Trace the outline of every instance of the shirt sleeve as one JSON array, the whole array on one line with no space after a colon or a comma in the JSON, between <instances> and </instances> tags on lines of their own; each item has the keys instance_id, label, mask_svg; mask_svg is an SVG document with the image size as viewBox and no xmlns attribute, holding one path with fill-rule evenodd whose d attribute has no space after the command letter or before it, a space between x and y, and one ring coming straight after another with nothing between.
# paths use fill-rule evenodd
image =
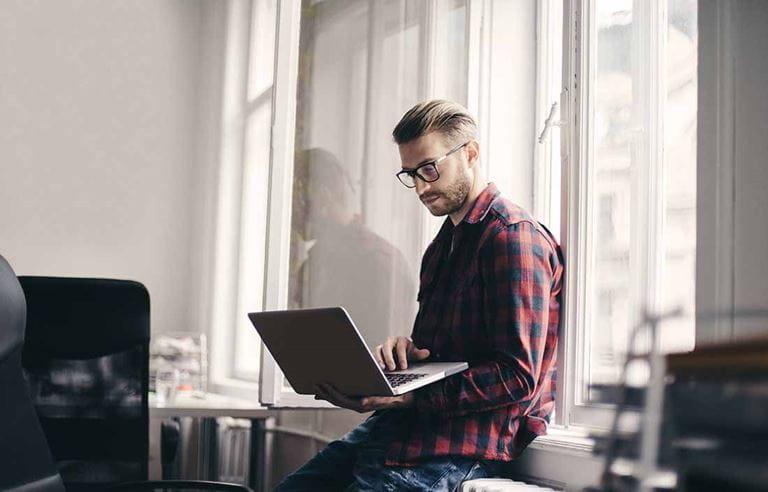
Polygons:
<instances>
[{"instance_id":1,"label":"shirt sleeve","mask_svg":"<svg viewBox=\"0 0 768 492\"><path fill-rule=\"evenodd\" d=\"M513 405L526 405L537 394L537 384L541 379L545 356L547 344L555 344L557 333L548 333L551 298L556 281L555 274L560 274L556 252L541 232L528 222L520 222L503 228L480 249L479 267L485 292L482 302L489 345L489 357L487 361L471 367L468 370L416 391L416 406L420 411L437 412L449 415L463 415Z\"/></svg>"}]
</instances>

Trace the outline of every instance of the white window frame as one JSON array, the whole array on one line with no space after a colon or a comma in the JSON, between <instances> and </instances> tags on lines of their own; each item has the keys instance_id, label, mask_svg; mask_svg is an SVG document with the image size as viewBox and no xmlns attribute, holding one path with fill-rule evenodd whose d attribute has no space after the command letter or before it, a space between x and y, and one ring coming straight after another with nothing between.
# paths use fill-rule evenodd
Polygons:
<instances>
[{"instance_id":1,"label":"white window frame","mask_svg":"<svg viewBox=\"0 0 768 492\"><path fill-rule=\"evenodd\" d=\"M290 239L295 128L296 97L298 70L301 0L284 0L279 2L275 66L275 86L273 102L272 146L270 156L269 195L266 266L265 271L264 310L287 309L288 301ZM288 395L282 398L283 376L269 352L262 347L259 396L262 404L268 405L291 406ZM294 394L297 399L302 400L302 395Z\"/></svg>"},{"instance_id":2,"label":"white window frame","mask_svg":"<svg viewBox=\"0 0 768 492\"><path fill-rule=\"evenodd\" d=\"M603 430L609 426L614 413L612 405L586 403L581 393L584 385L581 379L586 373L585 348L588 338L590 311L588 276L589 265L587 253L592 246L592 236L584 233L586 224L595 216L589 208L590 163L594 155L594 112L590 102L594 100L595 80L590 78L590 65L597 55L595 0L564 0L563 85L560 104L562 125L561 140L562 191L561 212L561 245L566 259L564 303L559 353L562 386L558 387L556 427L582 435L586 429ZM651 70L635 72L645 79L635 86L635 102L648 110L642 115L648 132L639 136L641 140L634 151L645 154L636 158L647 159L651 152L657 153L659 163L663 150L660 144L664 132L662 75L666 28L665 4L657 2L635 2L635 29L633 46L643 50ZM653 311L658 311L659 301L652 286L656 284L661 265L656 245L661 231L661 200L650 199L633 211L633 219L640 218L648 224L648 234L633 238L631 256L643 263L634 269L642 277L631 293L634 305L644 305ZM659 169L653 169L638 181L638 196L655 196L661 185ZM637 425L637 419L629 418L629 428ZM537 190L544 191L546 184L537 183ZM657 22L642 22L642 18L661 20Z\"/></svg>"},{"instance_id":3,"label":"white window frame","mask_svg":"<svg viewBox=\"0 0 768 492\"><path fill-rule=\"evenodd\" d=\"M587 253L592 243L588 235L580 233L590 216L587 199L589 179L589 160L592 150L593 121L589 103L594 97L594 80L590 78L590 64L596 57L595 5L594 1L564 0L563 88L561 100L561 119L564 123L561 134L562 160L561 230L560 235L561 248L566 259L564 299L562 315L559 356L563 384L558 389L558 400L556 404L556 424L564 429L604 428L609 425L613 409L606 405L577 405L584 368L584 347L587 341L588 319Z\"/></svg>"}]
</instances>

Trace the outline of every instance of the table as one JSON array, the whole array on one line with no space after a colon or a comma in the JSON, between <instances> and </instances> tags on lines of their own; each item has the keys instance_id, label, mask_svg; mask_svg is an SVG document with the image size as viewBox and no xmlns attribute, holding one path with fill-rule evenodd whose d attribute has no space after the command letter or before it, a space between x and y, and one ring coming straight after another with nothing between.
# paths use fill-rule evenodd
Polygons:
<instances>
[{"instance_id":1,"label":"table","mask_svg":"<svg viewBox=\"0 0 768 492\"><path fill-rule=\"evenodd\" d=\"M272 437L268 430L273 424L278 411L261 406L253 401L212 393L192 392L179 392L172 402L163 406L157 406L154 395L150 394L149 407L149 479L158 480L162 478L162 466L160 456L161 423L164 419L172 417L188 417L206 419L221 417L246 418L251 420L250 486L258 492L268 490L270 480Z\"/></svg>"}]
</instances>

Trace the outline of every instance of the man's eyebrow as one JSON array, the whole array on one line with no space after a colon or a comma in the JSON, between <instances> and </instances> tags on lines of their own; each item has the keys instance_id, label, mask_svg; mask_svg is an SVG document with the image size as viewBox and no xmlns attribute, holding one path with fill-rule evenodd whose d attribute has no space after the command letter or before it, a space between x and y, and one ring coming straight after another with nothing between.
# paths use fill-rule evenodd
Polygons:
<instances>
[{"instance_id":1,"label":"man's eyebrow","mask_svg":"<svg viewBox=\"0 0 768 492\"><path fill-rule=\"evenodd\" d=\"M414 170L425 164L431 163L437 160L436 158L429 158L431 159L426 159L420 162L413 167L409 168L403 167L400 168L403 170Z\"/></svg>"}]
</instances>

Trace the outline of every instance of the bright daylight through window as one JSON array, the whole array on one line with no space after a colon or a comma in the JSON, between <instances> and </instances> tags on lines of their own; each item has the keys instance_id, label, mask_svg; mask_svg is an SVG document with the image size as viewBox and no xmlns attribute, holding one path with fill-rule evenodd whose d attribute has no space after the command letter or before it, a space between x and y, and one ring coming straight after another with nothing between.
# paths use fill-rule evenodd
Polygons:
<instances>
[{"instance_id":1,"label":"bright daylight through window","mask_svg":"<svg viewBox=\"0 0 768 492\"><path fill-rule=\"evenodd\" d=\"M586 98L585 112L580 117L580 140L585 149L580 165L578 233L568 245L577 245L582 253L569 261L581 261L577 288L585 292L576 308L579 333L576 355L576 406L591 401L590 385L616 384L631 330L641 319L644 309L656 313L683 306L686 315L662 324L659 347L664 351L691 350L695 340L696 178L697 54L696 0L666 0L661 2L597 0L584 12L589 26L583 50L589 61L580 96Z\"/></svg>"}]
</instances>

